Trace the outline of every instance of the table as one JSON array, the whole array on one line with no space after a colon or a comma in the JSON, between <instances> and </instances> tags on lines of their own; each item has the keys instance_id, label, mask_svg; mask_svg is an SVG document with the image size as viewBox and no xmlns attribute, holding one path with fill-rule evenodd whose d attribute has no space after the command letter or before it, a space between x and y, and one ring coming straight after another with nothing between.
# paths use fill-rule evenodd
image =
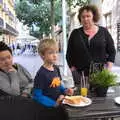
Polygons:
<instances>
[{"instance_id":1,"label":"table","mask_svg":"<svg viewBox=\"0 0 120 120\"><path fill-rule=\"evenodd\" d=\"M73 107L66 105L65 106L66 110L68 113L69 119L72 120L82 120L84 119L89 120L95 118L93 119L98 118L109 118L113 119L115 117L120 117L120 105L116 104L114 101L114 97L118 96L118 92L115 91L114 93L110 94L106 97L97 97L91 98L92 100L92 104L88 106L84 107ZM115 90L120 90L120 86L119 88L116 89L115 87Z\"/></svg>"}]
</instances>

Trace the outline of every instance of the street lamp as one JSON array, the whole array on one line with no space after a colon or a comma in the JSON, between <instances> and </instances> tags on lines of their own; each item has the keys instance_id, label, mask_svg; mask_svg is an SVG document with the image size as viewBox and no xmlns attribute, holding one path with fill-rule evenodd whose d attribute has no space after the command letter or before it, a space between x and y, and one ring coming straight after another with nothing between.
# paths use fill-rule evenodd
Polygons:
<instances>
[{"instance_id":1,"label":"street lamp","mask_svg":"<svg viewBox=\"0 0 120 120\"><path fill-rule=\"evenodd\" d=\"M67 41L66 28L66 1L64 0L62 0L62 22L63 36L63 72L64 76L67 76L67 69L66 56L67 45Z\"/></svg>"}]
</instances>

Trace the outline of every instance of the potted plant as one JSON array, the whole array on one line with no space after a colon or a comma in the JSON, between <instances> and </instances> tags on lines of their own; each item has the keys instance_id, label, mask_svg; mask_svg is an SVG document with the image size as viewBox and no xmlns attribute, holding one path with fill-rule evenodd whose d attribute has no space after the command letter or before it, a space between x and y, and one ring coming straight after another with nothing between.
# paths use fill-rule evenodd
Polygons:
<instances>
[{"instance_id":1,"label":"potted plant","mask_svg":"<svg viewBox=\"0 0 120 120\"><path fill-rule=\"evenodd\" d=\"M94 85L95 91L97 96L101 97L105 97L108 89L108 87L113 86L117 84L116 81L116 77L118 77L111 72L106 69L101 70L103 71L98 71L91 74L90 77L90 83L93 87Z\"/></svg>"}]
</instances>

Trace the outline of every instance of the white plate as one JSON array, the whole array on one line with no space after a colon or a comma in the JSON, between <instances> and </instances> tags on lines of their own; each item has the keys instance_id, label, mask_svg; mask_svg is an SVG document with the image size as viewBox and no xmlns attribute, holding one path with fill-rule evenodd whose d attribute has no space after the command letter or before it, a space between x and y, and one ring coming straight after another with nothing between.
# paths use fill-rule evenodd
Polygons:
<instances>
[{"instance_id":1,"label":"white plate","mask_svg":"<svg viewBox=\"0 0 120 120\"><path fill-rule=\"evenodd\" d=\"M120 97L116 97L115 99L114 97L114 101L118 104L120 104Z\"/></svg>"},{"instance_id":2,"label":"white plate","mask_svg":"<svg viewBox=\"0 0 120 120\"><path fill-rule=\"evenodd\" d=\"M92 100L89 98L85 97L88 102L87 103L83 102L81 102L78 104L71 104L64 101L66 100L63 100L63 104L65 104L75 107L82 107L87 106L91 104L92 104Z\"/></svg>"}]
</instances>

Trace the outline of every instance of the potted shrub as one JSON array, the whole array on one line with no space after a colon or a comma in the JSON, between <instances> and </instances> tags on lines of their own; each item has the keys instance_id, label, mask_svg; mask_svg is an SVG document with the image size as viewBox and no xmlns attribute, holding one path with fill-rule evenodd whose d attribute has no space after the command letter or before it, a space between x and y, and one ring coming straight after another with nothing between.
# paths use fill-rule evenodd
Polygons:
<instances>
[{"instance_id":1,"label":"potted shrub","mask_svg":"<svg viewBox=\"0 0 120 120\"><path fill-rule=\"evenodd\" d=\"M101 70L103 71L98 71L91 74L90 77L90 84L94 86L95 88L96 95L100 97L105 97L108 89L108 87L116 85L116 77L118 77L111 72L105 69Z\"/></svg>"}]
</instances>

